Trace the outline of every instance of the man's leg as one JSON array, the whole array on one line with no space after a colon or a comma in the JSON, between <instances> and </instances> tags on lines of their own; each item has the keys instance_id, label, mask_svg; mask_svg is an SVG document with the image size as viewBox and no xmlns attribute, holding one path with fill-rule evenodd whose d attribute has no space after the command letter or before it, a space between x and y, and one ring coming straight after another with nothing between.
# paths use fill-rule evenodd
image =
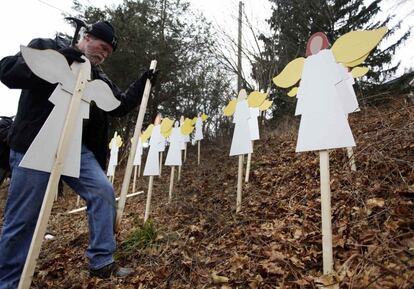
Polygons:
<instances>
[{"instance_id":1,"label":"man's leg","mask_svg":"<svg viewBox=\"0 0 414 289\"><path fill-rule=\"evenodd\" d=\"M89 227L90 243L88 248L86 254L90 262L90 269L98 269L114 262L112 255L116 248L116 243L114 233L114 227L116 215L116 206L114 192L113 188L99 164L96 160L94 154L83 145L82 148L80 178L63 177L63 180L86 201Z\"/></svg>"},{"instance_id":2,"label":"man's leg","mask_svg":"<svg viewBox=\"0 0 414 289\"><path fill-rule=\"evenodd\" d=\"M0 289L6 289L17 288L18 283L23 269L35 228L49 177L49 173L18 167L18 166L24 154L11 151L10 156L10 161L12 172L12 176L9 189L7 202L4 213L4 218L2 232L0 239Z\"/></svg>"}]
</instances>

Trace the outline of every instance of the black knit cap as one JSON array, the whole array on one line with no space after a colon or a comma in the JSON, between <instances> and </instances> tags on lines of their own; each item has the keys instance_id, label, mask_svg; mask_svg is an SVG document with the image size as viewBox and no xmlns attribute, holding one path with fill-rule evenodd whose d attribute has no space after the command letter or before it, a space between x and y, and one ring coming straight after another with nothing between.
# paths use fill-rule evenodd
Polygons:
<instances>
[{"instance_id":1,"label":"black knit cap","mask_svg":"<svg viewBox=\"0 0 414 289\"><path fill-rule=\"evenodd\" d=\"M100 21L91 25L90 30L89 28L86 32L106 42L112 46L114 52L116 50L118 41L114 28L108 21Z\"/></svg>"}]
</instances>

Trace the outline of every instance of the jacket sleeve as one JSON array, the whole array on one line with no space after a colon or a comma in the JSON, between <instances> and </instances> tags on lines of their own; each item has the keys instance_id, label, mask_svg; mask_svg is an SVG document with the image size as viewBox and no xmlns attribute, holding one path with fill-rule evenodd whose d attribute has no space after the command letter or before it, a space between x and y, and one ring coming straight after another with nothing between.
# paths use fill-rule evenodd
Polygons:
<instances>
[{"instance_id":1,"label":"jacket sleeve","mask_svg":"<svg viewBox=\"0 0 414 289\"><path fill-rule=\"evenodd\" d=\"M13 56L8 56L4 58L0 61L0 79L3 84L12 89L30 89L36 86L40 83L45 81L35 75L26 64L20 52ZM52 40L50 39L34 39L29 43L28 47L39 49L53 48L51 44Z\"/></svg>"},{"instance_id":2,"label":"jacket sleeve","mask_svg":"<svg viewBox=\"0 0 414 289\"><path fill-rule=\"evenodd\" d=\"M141 103L142 97L145 88L146 80L146 75L141 76L138 80L134 81L124 93L117 85L116 85L106 77L106 75L101 72L100 74L100 78L107 83L110 87L114 95L121 103L116 109L109 112L111 116L119 117L125 115L136 107Z\"/></svg>"}]
</instances>

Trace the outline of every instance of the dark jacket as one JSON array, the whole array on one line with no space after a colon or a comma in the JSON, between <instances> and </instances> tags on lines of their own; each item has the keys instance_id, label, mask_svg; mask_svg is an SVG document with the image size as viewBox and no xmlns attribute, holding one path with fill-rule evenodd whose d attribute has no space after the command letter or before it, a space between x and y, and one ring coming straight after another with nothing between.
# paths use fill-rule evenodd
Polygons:
<instances>
[{"instance_id":1,"label":"dark jacket","mask_svg":"<svg viewBox=\"0 0 414 289\"><path fill-rule=\"evenodd\" d=\"M47 100L55 88L57 84L51 84L34 75L25 63L20 52L14 56L10 56L3 58L0 62L0 79L4 84L10 88L22 89L19 101L18 110L13 124L9 133L9 144L12 149L21 153L25 153L49 115L53 108L53 104ZM83 129L82 142L94 153L97 160L105 170L108 150L108 115L119 117L125 115L140 103L146 82L146 77L144 76L132 83L130 87L124 92L111 81L99 67L92 66L92 79L100 79L106 82L110 87L117 99L121 101L121 105L113 111L105 112L99 108L92 102L90 106L90 110L89 119L85 120ZM35 39L30 42L28 46L32 48L41 49L52 49L57 50L69 46L69 42L59 36L54 39Z\"/></svg>"}]
</instances>

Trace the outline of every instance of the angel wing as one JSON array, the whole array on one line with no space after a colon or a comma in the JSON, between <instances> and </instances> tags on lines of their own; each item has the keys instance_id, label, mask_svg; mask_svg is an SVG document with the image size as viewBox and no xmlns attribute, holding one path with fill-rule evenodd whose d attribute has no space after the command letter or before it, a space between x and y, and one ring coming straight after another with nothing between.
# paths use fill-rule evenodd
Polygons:
<instances>
[{"instance_id":1,"label":"angel wing","mask_svg":"<svg viewBox=\"0 0 414 289\"><path fill-rule=\"evenodd\" d=\"M203 122L207 120L209 116L204 113L201 115L201 117Z\"/></svg>"},{"instance_id":2,"label":"angel wing","mask_svg":"<svg viewBox=\"0 0 414 289\"><path fill-rule=\"evenodd\" d=\"M345 63L343 64L347 67L354 67L364 62L369 55L371 53L367 53L367 54L351 62Z\"/></svg>"},{"instance_id":3,"label":"angel wing","mask_svg":"<svg viewBox=\"0 0 414 289\"><path fill-rule=\"evenodd\" d=\"M367 67L356 67L352 69L351 73L353 77L354 78L358 78L364 76L369 70L369 68Z\"/></svg>"},{"instance_id":4,"label":"angel wing","mask_svg":"<svg viewBox=\"0 0 414 289\"><path fill-rule=\"evenodd\" d=\"M162 136L167 137L171 134L172 129L174 122L174 121L168 118L164 118L163 120L162 118L160 130Z\"/></svg>"},{"instance_id":5,"label":"angel wing","mask_svg":"<svg viewBox=\"0 0 414 289\"><path fill-rule=\"evenodd\" d=\"M181 127L181 130L182 134L187 135L191 134L194 129L194 127L192 123L192 120L188 118L186 118L183 123Z\"/></svg>"},{"instance_id":6,"label":"angel wing","mask_svg":"<svg viewBox=\"0 0 414 289\"><path fill-rule=\"evenodd\" d=\"M371 30L351 31L338 38L332 46L331 50L333 53L337 62L347 64L355 62L363 58L365 59L369 55L370 51L374 49L385 35L388 31L387 27L380 27L382 28ZM354 65L358 65L359 63Z\"/></svg>"},{"instance_id":7,"label":"angel wing","mask_svg":"<svg viewBox=\"0 0 414 289\"><path fill-rule=\"evenodd\" d=\"M154 127L153 123L152 125L151 123L143 133L142 132L141 139L143 143L147 141L150 137L152 133L152 131Z\"/></svg>"},{"instance_id":8,"label":"angel wing","mask_svg":"<svg viewBox=\"0 0 414 289\"><path fill-rule=\"evenodd\" d=\"M123 143L122 139L118 134L115 139L116 143L117 148L118 147L121 147Z\"/></svg>"},{"instance_id":9,"label":"angel wing","mask_svg":"<svg viewBox=\"0 0 414 289\"><path fill-rule=\"evenodd\" d=\"M274 84L279 87L286 88L290 87L297 83L300 79L301 77L305 59L304 57L300 57L293 60L287 64L280 74L279 74L275 77L273 79Z\"/></svg>"},{"instance_id":10,"label":"angel wing","mask_svg":"<svg viewBox=\"0 0 414 289\"><path fill-rule=\"evenodd\" d=\"M58 52L50 49L42 50L35 49L21 45L20 48L23 57L25 61L28 66L36 75L45 80L51 83L61 83L63 87L64 87L70 91L72 91L74 88L76 80L74 75L71 70L64 56Z\"/></svg>"},{"instance_id":11,"label":"angel wing","mask_svg":"<svg viewBox=\"0 0 414 289\"><path fill-rule=\"evenodd\" d=\"M259 110L262 111L269 109L273 102L274 101L268 100L267 99L259 106Z\"/></svg>"},{"instance_id":12,"label":"angel wing","mask_svg":"<svg viewBox=\"0 0 414 289\"><path fill-rule=\"evenodd\" d=\"M292 97L296 96L298 91L298 87L294 87L286 94L291 97Z\"/></svg>"},{"instance_id":13,"label":"angel wing","mask_svg":"<svg viewBox=\"0 0 414 289\"><path fill-rule=\"evenodd\" d=\"M250 107L255 108L260 106L265 100L267 96L267 93L263 93L258 91L252 91L247 98L249 106Z\"/></svg>"},{"instance_id":14,"label":"angel wing","mask_svg":"<svg viewBox=\"0 0 414 289\"><path fill-rule=\"evenodd\" d=\"M226 116L230 116L234 114L236 108L237 102L237 101L234 97L223 110L224 115Z\"/></svg>"},{"instance_id":15,"label":"angel wing","mask_svg":"<svg viewBox=\"0 0 414 289\"><path fill-rule=\"evenodd\" d=\"M193 117L195 118L191 119L192 123L192 125L195 125L197 121L198 117Z\"/></svg>"}]
</instances>

